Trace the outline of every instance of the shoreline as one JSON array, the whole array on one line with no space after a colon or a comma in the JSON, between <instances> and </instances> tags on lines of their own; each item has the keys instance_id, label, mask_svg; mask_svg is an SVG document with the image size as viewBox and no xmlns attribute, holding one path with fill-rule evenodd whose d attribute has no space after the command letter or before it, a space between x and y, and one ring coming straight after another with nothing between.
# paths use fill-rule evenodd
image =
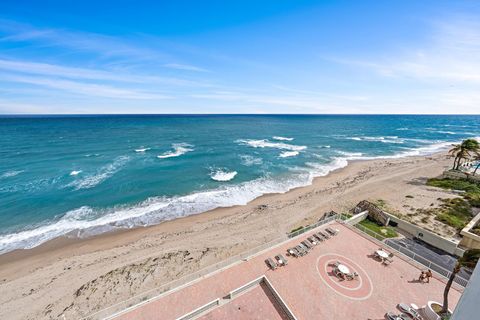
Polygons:
<instances>
[{"instance_id":1,"label":"shoreline","mask_svg":"<svg viewBox=\"0 0 480 320\"><path fill-rule=\"evenodd\" d=\"M295 187L283 193L266 193L250 201L245 204L226 207L218 207L210 210L168 220L163 221L156 224L145 226L138 226L130 228L120 228L86 237L82 237L72 236L68 234L51 239L32 248L26 249L17 249L1 254L0 255L0 266L6 264L14 262L50 252L54 252L59 249L70 248L78 249L84 246L89 246L90 242L100 242L119 237L124 237L127 233L127 238L134 240L139 237L135 233L141 234L156 231L151 229L163 229L158 226L164 225L168 229L171 224L180 223L192 219L192 222L196 220L201 220L198 215L208 215L207 219L224 215L220 211L252 205L256 202L262 202L270 197L281 195L308 188L316 184L318 180L325 178L345 170L356 163L371 162L381 160L389 160L415 158L423 158L431 156L440 156L446 153L443 151L439 151L432 154L423 156L408 156L395 158L390 156L370 159L357 159L347 160L347 165L343 167L337 168L327 173L326 175L314 177L310 184L303 186Z\"/></svg>"},{"instance_id":2,"label":"shoreline","mask_svg":"<svg viewBox=\"0 0 480 320\"><path fill-rule=\"evenodd\" d=\"M3 260L2 257L6 255L13 258L26 256L33 254L37 251L45 251L45 248L55 248L59 246L72 244L74 242L82 242L97 238L114 234L119 234L131 231L137 229L151 228L174 220L183 219L201 214L207 214L218 210L238 207L248 205L258 199L263 197L288 193L299 188L306 188L314 184L317 179L329 176L337 171L345 169L357 162L373 161L378 160L391 160L421 157L426 157L441 154L445 152L445 146L432 153L423 155L408 155L408 153L383 156L363 157L365 156L342 158L346 161L346 165L335 168L324 175L314 176L311 182L305 185L297 186L282 192L275 192L262 194L244 204L239 204L223 207L217 207L209 210L191 214L167 220L161 221L157 223L145 226L140 225L127 228L121 227L84 237L72 235L80 230L73 230L65 234L52 238L30 248L20 248L11 250L0 254L0 266ZM192 194L204 192L200 191Z\"/></svg>"},{"instance_id":3,"label":"shoreline","mask_svg":"<svg viewBox=\"0 0 480 320\"><path fill-rule=\"evenodd\" d=\"M434 190L417 181L440 174L452 161L445 158L445 151L426 156L416 156L394 159L350 160L347 166L334 170L325 176L316 177L311 185L294 188L284 193L273 193L260 196L246 204L216 209L160 223L156 225L116 231L81 239L56 238L32 249L10 251L0 256L0 289L7 294L0 298L0 303L6 307L0 313L0 318L26 305L30 306L19 313L18 317L24 319L55 318L64 313L70 318L79 318L102 308L210 265L272 240L296 227L314 222L330 210L340 212L350 209L362 199L384 199L396 209L401 209L405 202L409 201L417 207L427 207L439 197L452 196L443 190ZM415 194L415 199L406 199L405 194Z\"/></svg>"}]
</instances>

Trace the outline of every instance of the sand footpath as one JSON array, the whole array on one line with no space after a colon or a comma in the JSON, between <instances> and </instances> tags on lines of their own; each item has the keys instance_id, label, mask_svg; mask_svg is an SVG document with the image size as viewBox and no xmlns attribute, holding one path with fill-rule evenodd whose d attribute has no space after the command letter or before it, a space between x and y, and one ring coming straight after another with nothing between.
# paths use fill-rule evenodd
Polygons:
<instances>
[{"instance_id":1,"label":"sand footpath","mask_svg":"<svg viewBox=\"0 0 480 320\"><path fill-rule=\"evenodd\" d=\"M351 162L347 167L315 180L311 186L294 189L286 193L265 195L243 206L216 209L206 213L174 220L150 227L123 231L81 240L63 238L52 241L31 250L18 250L0 256L0 319L55 319L59 318L76 319L145 291L272 240L296 227L314 222L327 211L346 212L361 200L366 199L373 201L381 199L392 209L402 214L410 213L419 208L426 208L438 205L438 198L454 197L451 193L424 185L427 178L437 176L452 163L443 153L425 157L413 157L398 159L383 159ZM444 234L450 234L452 230L440 226L429 226Z\"/></svg>"}]
</instances>

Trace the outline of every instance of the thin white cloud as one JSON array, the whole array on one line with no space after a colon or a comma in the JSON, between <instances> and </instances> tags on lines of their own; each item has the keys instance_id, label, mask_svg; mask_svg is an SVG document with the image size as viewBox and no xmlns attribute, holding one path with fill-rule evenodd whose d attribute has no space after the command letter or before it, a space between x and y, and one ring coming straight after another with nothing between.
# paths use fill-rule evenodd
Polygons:
<instances>
[{"instance_id":1,"label":"thin white cloud","mask_svg":"<svg viewBox=\"0 0 480 320\"><path fill-rule=\"evenodd\" d=\"M195 86L200 87L211 86L205 81L196 81L177 78L146 75L135 73L119 72L111 70L105 70L73 67L29 61L0 59L0 70L4 70L16 73L32 74L46 76L52 76L73 79L82 79L131 83L155 83L176 86Z\"/></svg>"},{"instance_id":2,"label":"thin white cloud","mask_svg":"<svg viewBox=\"0 0 480 320\"><path fill-rule=\"evenodd\" d=\"M181 64L174 63L170 63L168 64L164 64L164 68L165 67L173 69L189 71L200 72L210 72L209 70L195 66L191 65Z\"/></svg>"},{"instance_id":3,"label":"thin white cloud","mask_svg":"<svg viewBox=\"0 0 480 320\"><path fill-rule=\"evenodd\" d=\"M172 97L160 94L128 89L112 87L108 85L89 83L51 78L9 75L2 75L0 79L7 81L46 87L83 95L101 97L115 99L124 99L147 100L169 99Z\"/></svg>"},{"instance_id":4,"label":"thin white cloud","mask_svg":"<svg viewBox=\"0 0 480 320\"><path fill-rule=\"evenodd\" d=\"M27 24L23 24L7 20L0 20L0 34L5 34L0 39L1 42L22 42L37 43L48 46L60 47L83 52L92 52L100 56L107 57L134 57L137 59L149 60L163 58L172 58L168 54L130 43L124 39L121 40L114 37L101 34L84 32L72 31L60 29L37 28Z\"/></svg>"},{"instance_id":5,"label":"thin white cloud","mask_svg":"<svg viewBox=\"0 0 480 320\"><path fill-rule=\"evenodd\" d=\"M463 17L447 22L433 23L434 31L430 40L421 47L406 49L388 57L382 56L372 57L372 60L362 60L346 58L333 58L329 60L339 63L373 70L382 76L391 77L413 79L417 81L438 82L459 82L480 84L480 21Z\"/></svg>"}]
</instances>

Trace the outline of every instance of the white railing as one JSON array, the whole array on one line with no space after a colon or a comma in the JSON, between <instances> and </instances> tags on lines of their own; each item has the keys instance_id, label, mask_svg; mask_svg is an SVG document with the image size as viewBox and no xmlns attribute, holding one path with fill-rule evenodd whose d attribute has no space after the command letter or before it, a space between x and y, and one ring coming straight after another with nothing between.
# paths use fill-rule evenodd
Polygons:
<instances>
[{"instance_id":1,"label":"white railing","mask_svg":"<svg viewBox=\"0 0 480 320\"><path fill-rule=\"evenodd\" d=\"M402 255L405 259L416 262L422 266L432 270L439 275L447 279L451 276L451 271L450 271L406 248L392 241L388 241L388 238L377 233L359 224L353 225L345 223L344 225L354 231L368 237L372 238L381 246L386 247L391 250ZM466 287L468 283L468 280L456 274L454 281L459 285L463 287Z\"/></svg>"},{"instance_id":2,"label":"white railing","mask_svg":"<svg viewBox=\"0 0 480 320\"><path fill-rule=\"evenodd\" d=\"M138 306L148 303L160 297L165 293L175 288L186 285L207 275L225 268L231 265L239 262L243 260L247 260L269 248L317 227L335 220L344 220L344 216L340 214L335 214L319 221L314 224L310 225L264 244L258 246L238 255L231 257L188 275L155 288L145 291L127 299L85 316L76 316L82 320L105 319L111 319Z\"/></svg>"}]
</instances>

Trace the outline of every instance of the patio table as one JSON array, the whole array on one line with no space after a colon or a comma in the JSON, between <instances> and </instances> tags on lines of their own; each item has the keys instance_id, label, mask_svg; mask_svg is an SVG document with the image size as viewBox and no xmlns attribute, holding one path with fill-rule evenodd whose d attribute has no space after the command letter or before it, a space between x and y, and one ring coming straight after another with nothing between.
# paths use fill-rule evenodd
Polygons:
<instances>
[{"instance_id":1,"label":"patio table","mask_svg":"<svg viewBox=\"0 0 480 320\"><path fill-rule=\"evenodd\" d=\"M346 274L350 273L350 271L348 267L342 264L339 264L337 268L341 273Z\"/></svg>"}]
</instances>

